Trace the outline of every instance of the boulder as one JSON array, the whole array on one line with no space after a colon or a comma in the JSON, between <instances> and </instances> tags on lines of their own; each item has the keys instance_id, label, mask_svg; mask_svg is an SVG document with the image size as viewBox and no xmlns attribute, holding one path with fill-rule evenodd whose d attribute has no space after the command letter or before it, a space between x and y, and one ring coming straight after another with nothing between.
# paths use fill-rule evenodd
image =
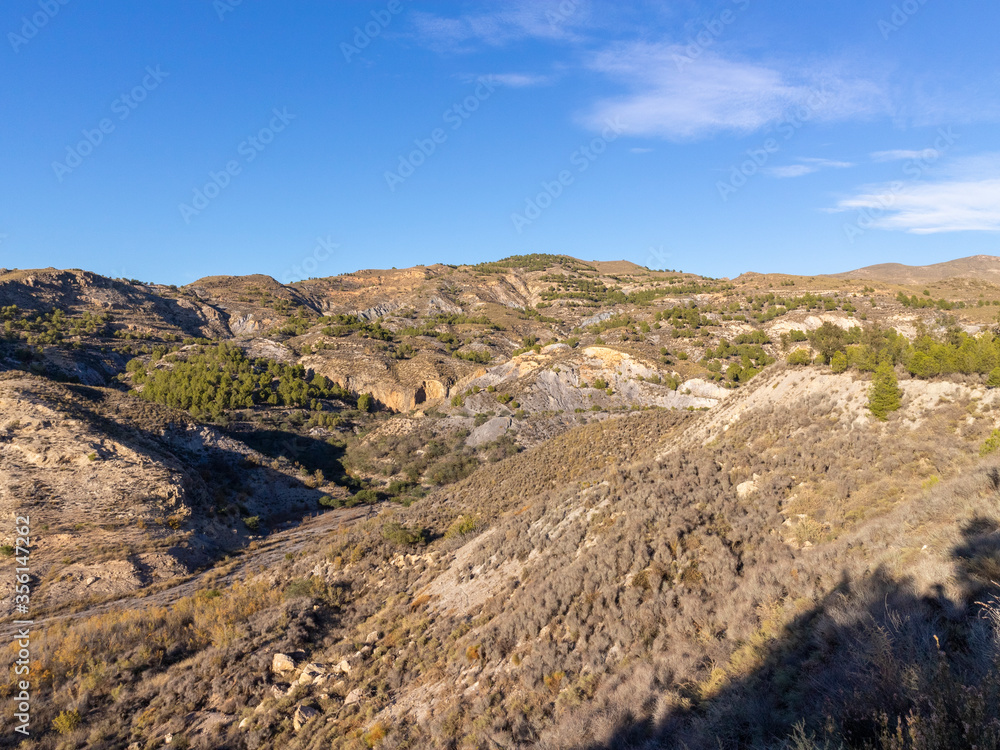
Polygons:
<instances>
[{"instance_id":1,"label":"boulder","mask_svg":"<svg viewBox=\"0 0 1000 750\"><path fill-rule=\"evenodd\" d=\"M512 419L508 417L496 417L486 422L473 430L466 440L466 444L470 447L477 447L494 441L502 437L506 433L513 423Z\"/></svg>"},{"instance_id":2,"label":"boulder","mask_svg":"<svg viewBox=\"0 0 1000 750\"><path fill-rule=\"evenodd\" d=\"M326 670L325 665L318 663L309 663L303 670L298 680L299 685L308 685L312 684L318 679L326 675Z\"/></svg>"},{"instance_id":3,"label":"boulder","mask_svg":"<svg viewBox=\"0 0 1000 750\"><path fill-rule=\"evenodd\" d=\"M334 673L339 673L347 675L350 675L352 668L350 664L346 658L333 668Z\"/></svg>"},{"instance_id":4,"label":"boulder","mask_svg":"<svg viewBox=\"0 0 1000 750\"><path fill-rule=\"evenodd\" d=\"M274 653L272 660L272 664L271 668L273 673L278 674L283 674L294 671L296 667L294 659L290 655L279 653Z\"/></svg>"},{"instance_id":5,"label":"boulder","mask_svg":"<svg viewBox=\"0 0 1000 750\"><path fill-rule=\"evenodd\" d=\"M346 706L358 704L361 702L363 695L362 688L357 688L348 693L344 700L344 705Z\"/></svg>"},{"instance_id":6,"label":"boulder","mask_svg":"<svg viewBox=\"0 0 1000 750\"><path fill-rule=\"evenodd\" d=\"M314 707L307 705L299 705L296 710L293 717L293 727L295 731L299 731L302 727L312 719L320 715L320 712Z\"/></svg>"},{"instance_id":7,"label":"boulder","mask_svg":"<svg viewBox=\"0 0 1000 750\"><path fill-rule=\"evenodd\" d=\"M367 635L366 640L365 639L366 644L373 644L377 642L379 638L379 631L373 631Z\"/></svg>"}]
</instances>

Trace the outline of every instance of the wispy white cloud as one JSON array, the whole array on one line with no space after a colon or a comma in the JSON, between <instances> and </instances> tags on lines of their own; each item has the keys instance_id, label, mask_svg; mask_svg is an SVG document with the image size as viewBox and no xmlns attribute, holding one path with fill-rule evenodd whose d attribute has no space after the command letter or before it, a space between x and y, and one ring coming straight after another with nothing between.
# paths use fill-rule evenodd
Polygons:
<instances>
[{"instance_id":1,"label":"wispy white cloud","mask_svg":"<svg viewBox=\"0 0 1000 750\"><path fill-rule=\"evenodd\" d=\"M934 149L926 149L924 150L893 150L873 152L871 155L872 160L876 162L882 162L899 161L915 159L936 159L939 155L938 151Z\"/></svg>"},{"instance_id":2,"label":"wispy white cloud","mask_svg":"<svg viewBox=\"0 0 1000 750\"><path fill-rule=\"evenodd\" d=\"M476 51L483 46L500 47L526 39L540 39L554 41L579 41L578 30L588 16L587 2L579 0L568 4L559 0L514 0L505 4L502 9L466 13L452 18L426 12L412 12L411 17L418 41L439 52L464 53Z\"/></svg>"},{"instance_id":3,"label":"wispy white cloud","mask_svg":"<svg viewBox=\"0 0 1000 750\"><path fill-rule=\"evenodd\" d=\"M962 231L977 231L1000 232L1000 154L984 154L956 161L935 178L909 182L898 181L860 187L855 194L838 202L833 212L859 211L874 228L902 231L915 234L929 234Z\"/></svg>"},{"instance_id":4,"label":"wispy white cloud","mask_svg":"<svg viewBox=\"0 0 1000 750\"><path fill-rule=\"evenodd\" d=\"M766 171L773 176L780 178L793 178L808 175L826 169L840 169L854 167L854 163L820 158L801 158L798 164L774 167Z\"/></svg>"},{"instance_id":5,"label":"wispy white cloud","mask_svg":"<svg viewBox=\"0 0 1000 750\"><path fill-rule=\"evenodd\" d=\"M552 83L554 79L552 76L529 74L520 74L512 73L510 74L493 74L487 77L492 81L502 86L513 88L521 88L548 85Z\"/></svg>"},{"instance_id":6,"label":"wispy white cloud","mask_svg":"<svg viewBox=\"0 0 1000 750\"><path fill-rule=\"evenodd\" d=\"M860 78L832 73L832 67L820 72L806 70L784 71L775 66L730 59L713 52L706 52L694 63L686 59L684 49L677 45L637 43L617 47L598 54L591 65L593 69L619 81L630 91L626 94L597 102L582 118L585 124L599 129L609 119L619 117L628 134L661 137L673 140L691 140L721 132L750 133L791 118L831 121L868 117L886 112L886 99L880 86Z\"/></svg>"}]
</instances>

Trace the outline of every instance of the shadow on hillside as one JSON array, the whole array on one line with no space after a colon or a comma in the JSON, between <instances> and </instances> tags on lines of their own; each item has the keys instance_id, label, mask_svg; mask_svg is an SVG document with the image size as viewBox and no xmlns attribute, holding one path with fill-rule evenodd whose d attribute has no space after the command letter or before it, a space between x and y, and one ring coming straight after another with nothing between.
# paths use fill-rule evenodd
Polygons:
<instances>
[{"instance_id":1,"label":"shadow on hillside","mask_svg":"<svg viewBox=\"0 0 1000 750\"><path fill-rule=\"evenodd\" d=\"M323 440L284 430L257 430L242 424L235 424L225 429L226 434L244 443L263 455L273 459L281 457L300 464L310 473L321 471L326 479L342 486L352 486L342 464L344 448L332 445Z\"/></svg>"},{"instance_id":2,"label":"shadow on hillside","mask_svg":"<svg viewBox=\"0 0 1000 750\"><path fill-rule=\"evenodd\" d=\"M267 466L249 462L243 454L218 443L214 444L202 442L194 431L186 438L183 429L178 433L168 430L161 435L165 422L160 408L139 400L130 400L125 408L118 399L129 397L82 385L62 385L78 397L80 401L62 400L59 407L69 416L82 422L95 432L120 440L138 454L155 463L167 462L182 465L194 482L190 489L192 517L188 523L198 532L198 538L216 548L212 554L220 554L245 545L249 532L266 532L268 527L291 518L301 518L304 512L318 512L321 492L306 485L301 477L293 477ZM287 487L295 492L296 499L282 504L272 499L260 498L256 492L259 487ZM209 519L221 521L223 525L242 529L242 534L223 533L214 535L201 523ZM242 518L260 516L260 529L245 528ZM318 447L309 443L304 455L313 456ZM319 441L311 441L322 444L331 456L337 452L334 448ZM141 488L136 488L135 501L142 501ZM331 459L328 464L339 467L339 459ZM241 441L245 435L231 435ZM146 411L157 411L155 418Z\"/></svg>"},{"instance_id":3,"label":"shadow on hillside","mask_svg":"<svg viewBox=\"0 0 1000 750\"><path fill-rule=\"evenodd\" d=\"M881 568L860 581L845 580L817 606L793 620L754 671L692 707L675 711L659 722L623 721L609 743L587 745L588 750L619 750L623 748L684 748L688 750L719 750L731 748L786 748L800 750L846 747L939 748L1000 747L1000 642L994 630L1000 623L988 605L998 601L1000 574L1000 527L992 520L977 517L963 529L963 542L951 552L962 594L953 602L939 589L932 595L918 596L910 580L896 580ZM906 740L886 745L880 737L895 733L901 722ZM789 741L792 736L819 738ZM913 735L916 715L920 724Z\"/></svg>"}]
</instances>

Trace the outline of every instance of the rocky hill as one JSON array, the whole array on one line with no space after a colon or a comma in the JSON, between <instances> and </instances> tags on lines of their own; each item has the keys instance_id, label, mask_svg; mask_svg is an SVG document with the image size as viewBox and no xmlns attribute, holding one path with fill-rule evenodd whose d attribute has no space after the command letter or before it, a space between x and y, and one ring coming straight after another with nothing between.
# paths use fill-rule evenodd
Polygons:
<instances>
[{"instance_id":1,"label":"rocky hill","mask_svg":"<svg viewBox=\"0 0 1000 750\"><path fill-rule=\"evenodd\" d=\"M266 276L212 277L181 288L51 269L0 274L0 512L8 521L0 551L14 568L17 516L31 517L33 748L241 748L996 747L1000 733L996 585L1000 555L1000 340L996 331L1000 292L981 257L912 271L876 267L833 277L748 274L732 280L536 254L485 264L368 271L283 285ZM12 606L15 580L8 576L0 590ZM13 673L0 690L16 695Z\"/></svg>"}]
</instances>

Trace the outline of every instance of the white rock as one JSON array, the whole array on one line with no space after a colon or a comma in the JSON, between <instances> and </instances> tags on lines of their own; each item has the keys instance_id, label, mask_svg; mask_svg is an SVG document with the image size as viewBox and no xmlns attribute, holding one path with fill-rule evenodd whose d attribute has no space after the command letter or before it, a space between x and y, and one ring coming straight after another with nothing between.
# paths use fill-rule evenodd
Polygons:
<instances>
[{"instance_id":1,"label":"white rock","mask_svg":"<svg viewBox=\"0 0 1000 750\"><path fill-rule=\"evenodd\" d=\"M319 663L309 663L303 670L298 680L299 685L309 685L326 675L326 669L324 665Z\"/></svg>"},{"instance_id":2,"label":"white rock","mask_svg":"<svg viewBox=\"0 0 1000 750\"><path fill-rule=\"evenodd\" d=\"M352 668L350 664L346 658L333 668L334 673L339 673L347 675L350 675Z\"/></svg>"},{"instance_id":3,"label":"white rock","mask_svg":"<svg viewBox=\"0 0 1000 750\"><path fill-rule=\"evenodd\" d=\"M272 661L272 673L281 674L294 671L296 667L295 662L291 657L286 654L278 653L274 653Z\"/></svg>"}]
</instances>

